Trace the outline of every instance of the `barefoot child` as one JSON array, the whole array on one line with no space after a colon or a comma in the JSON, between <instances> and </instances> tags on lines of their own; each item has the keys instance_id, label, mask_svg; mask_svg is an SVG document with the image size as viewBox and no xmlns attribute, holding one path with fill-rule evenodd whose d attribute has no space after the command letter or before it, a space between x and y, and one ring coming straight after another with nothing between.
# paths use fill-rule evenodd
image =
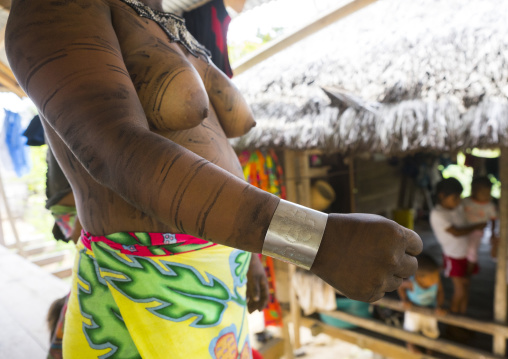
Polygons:
<instances>
[{"instance_id":1,"label":"barefoot child","mask_svg":"<svg viewBox=\"0 0 508 359\"><path fill-rule=\"evenodd\" d=\"M432 211L430 217L430 222L433 232L441 246L443 254L445 276L451 278L453 283L453 295L450 308L450 312L462 314L466 312L468 302L470 278L468 274L468 235L477 230L483 230L487 223L481 223L468 226L465 215L460 196L463 190L462 186L458 180L454 178L447 178L438 183L436 190L438 204ZM474 274L479 270L477 265L472 272Z\"/></svg>"},{"instance_id":2,"label":"barefoot child","mask_svg":"<svg viewBox=\"0 0 508 359\"><path fill-rule=\"evenodd\" d=\"M491 192L492 188L492 183L488 177L478 177L473 179L472 183L471 196L462 200L467 221L469 225L474 225L480 223L487 223L491 224L491 243L493 248L497 242L495 232L495 221L497 218L497 212L496 207L492 200ZM468 262L468 274L472 274L477 265L478 249L484 234L484 230L476 230L469 235L469 239L467 256Z\"/></svg>"},{"instance_id":3,"label":"barefoot child","mask_svg":"<svg viewBox=\"0 0 508 359\"><path fill-rule=\"evenodd\" d=\"M434 308L437 315L443 315L447 312L442 308L444 303L444 293L440 277L439 267L432 257L424 254L418 257L419 266L415 276L411 277L403 282L399 288L398 293L406 309L410 309L414 306L430 308ZM404 329L411 332L420 332L424 335L433 339L439 337L439 332L437 320L433 317L425 316L421 314L409 311L406 311L404 315ZM407 343L408 349L412 352L418 352L413 343Z\"/></svg>"}]
</instances>

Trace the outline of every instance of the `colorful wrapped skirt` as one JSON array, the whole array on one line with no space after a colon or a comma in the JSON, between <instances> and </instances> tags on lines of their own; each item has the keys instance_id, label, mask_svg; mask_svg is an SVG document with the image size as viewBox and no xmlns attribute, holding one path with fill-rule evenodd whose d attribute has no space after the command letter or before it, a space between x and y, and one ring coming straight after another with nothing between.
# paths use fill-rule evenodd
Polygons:
<instances>
[{"instance_id":1,"label":"colorful wrapped skirt","mask_svg":"<svg viewBox=\"0 0 508 359\"><path fill-rule=\"evenodd\" d=\"M246 276L250 261L250 253L215 244L186 235L153 233L118 233L102 237L94 237L84 232L78 246L72 285L65 322L63 345L64 358L183 358L187 359L202 358L251 358L248 332L246 302Z\"/></svg>"}]
</instances>

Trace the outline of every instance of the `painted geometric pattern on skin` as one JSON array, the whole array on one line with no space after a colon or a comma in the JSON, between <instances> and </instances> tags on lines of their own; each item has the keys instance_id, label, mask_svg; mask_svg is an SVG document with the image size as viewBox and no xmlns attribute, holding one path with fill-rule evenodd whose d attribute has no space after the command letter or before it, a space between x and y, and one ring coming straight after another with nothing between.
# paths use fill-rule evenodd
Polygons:
<instances>
[{"instance_id":1,"label":"painted geometric pattern on skin","mask_svg":"<svg viewBox=\"0 0 508 359\"><path fill-rule=\"evenodd\" d=\"M94 243L94 252L96 259L82 251L78 274L83 285L79 287L78 295L82 314L91 321L92 325L84 324L84 331L91 347L98 349L112 349L104 358L134 358L139 357L132 341L117 307L108 288L107 284L113 287L130 300L140 303L155 303L148 311L160 318L178 322L193 318L191 327L202 328L213 327L220 323L228 301L232 301L241 306L245 306L245 297L238 294L238 285L244 285L250 254L240 251L233 251L230 257L230 268L233 276L234 288L229 288L219 279L208 274L206 279L194 268L178 263L173 263L160 259L156 261L148 257L124 256L111 251L104 250ZM97 315L97 308L101 308L103 315ZM105 301L106 296L109 300Z\"/></svg>"}]
</instances>

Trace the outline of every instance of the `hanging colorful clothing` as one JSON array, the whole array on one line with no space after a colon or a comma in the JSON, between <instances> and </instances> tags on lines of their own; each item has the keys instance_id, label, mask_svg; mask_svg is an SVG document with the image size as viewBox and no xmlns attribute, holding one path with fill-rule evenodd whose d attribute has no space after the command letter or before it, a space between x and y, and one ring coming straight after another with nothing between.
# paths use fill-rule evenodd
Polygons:
<instances>
[{"instance_id":1,"label":"hanging colorful clothing","mask_svg":"<svg viewBox=\"0 0 508 359\"><path fill-rule=\"evenodd\" d=\"M280 165L276 154L274 150L264 151L257 150L252 152L248 151L244 151L239 155L239 159L242 166L245 179L251 184L263 190L273 194L283 199L286 199L286 191L283 180L283 171ZM269 298L267 308L262 312L264 313L265 325L276 326L282 326L282 312L280 304L275 295L276 289L275 272L273 259L269 257L265 257L263 262L269 286Z\"/></svg>"},{"instance_id":2,"label":"hanging colorful clothing","mask_svg":"<svg viewBox=\"0 0 508 359\"><path fill-rule=\"evenodd\" d=\"M82 240L78 244L78 252L74 270L74 275L65 323L63 350L65 358L215 358L237 358L246 359L252 356L248 336L246 301L246 276L250 261L250 253L211 243L196 238L185 241L180 235L155 233L118 233L102 237L95 237L83 232Z\"/></svg>"}]
</instances>

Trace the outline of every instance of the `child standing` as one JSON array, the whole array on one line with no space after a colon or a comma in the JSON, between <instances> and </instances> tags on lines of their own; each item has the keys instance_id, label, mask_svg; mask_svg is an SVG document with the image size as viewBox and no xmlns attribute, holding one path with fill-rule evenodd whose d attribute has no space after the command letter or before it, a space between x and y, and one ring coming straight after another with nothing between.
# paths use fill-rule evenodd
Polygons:
<instances>
[{"instance_id":1,"label":"child standing","mask_svg":"<svg viewBox=\"0 0 508 359\"><path fill-rule=\"evenodd\" d=\"M491 193L492 187L492 183L488 177L478 177L473 179L471 187L471 196L463 200L463 203L466 219L469 225L473 225L481 223L491 223L491 244L495 245L496 241L495 228L495 221L497 218L497 212L495 204L492 201ZM472 274L478 262L478 249L484 234L484 230L474 230L469 236L467 256L468 262L468 274Z\"/></svg>"},{"instance_id":2,"label":"child standing","mask_svg":"<svg viewBox=\"0 0 508 359\"><path fill-rule=\"evenodd\" d=\"M440 277L439 266L431 256L423 254L418 257L418 269L414 277L405 280L399 288L398 293L406 309L410 309L414 306L431 308L435 309L436 314L443 315L447 312L442 308L444 303L444 293ZM422 332L423 335L435 339L440 335L436 318L422 315L414 312L406 311L404 315L404 329L411 332ZM418 352L413 343L407 343L408 349L412 352Z\"/></svg>"},{"instance_id":3,"label":"child standing","mask_svg":"<svg viewBox=\"0 0 508 359\"><path fill-rule=\"evenodd\" d=\"M467 257L468 249L468 235L477 230L483 230L487 223L481 223L473 225L468 225L460 198L463 188L459 181L454 178L448 178L443 180L437 184L436 189L437 199L438 205L431 211L430 222L432 229L442 249L444 261L444 272L445 276L451 278L453 283L453 295L450 307L450 311L454 313L464 314L467 308L469 293L470 275L468 275L468 261ZM471 273L479 271L477 265Z\"/></svg>"}]
</instances>

